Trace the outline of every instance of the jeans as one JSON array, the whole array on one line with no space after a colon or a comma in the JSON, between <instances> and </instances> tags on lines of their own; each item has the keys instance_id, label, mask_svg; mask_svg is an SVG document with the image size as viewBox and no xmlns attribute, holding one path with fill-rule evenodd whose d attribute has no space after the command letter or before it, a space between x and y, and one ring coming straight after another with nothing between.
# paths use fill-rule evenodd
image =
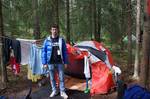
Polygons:
<instances>
[{"instance_id":1,"label":"jeans","mask_svg":"<svg viewBox=\"0 0 150 99\"><path fill-rule=\"evenodd\" d=\"M56 91L56 81L54 76L55 74L55 69L57 69L59 74L59 87L61 92L63 92L65 90L64 81L64 65L62 64L51 64L49 65L48 65L50 76L51 83L52 91Z\"/></svg>"}]
</instances>

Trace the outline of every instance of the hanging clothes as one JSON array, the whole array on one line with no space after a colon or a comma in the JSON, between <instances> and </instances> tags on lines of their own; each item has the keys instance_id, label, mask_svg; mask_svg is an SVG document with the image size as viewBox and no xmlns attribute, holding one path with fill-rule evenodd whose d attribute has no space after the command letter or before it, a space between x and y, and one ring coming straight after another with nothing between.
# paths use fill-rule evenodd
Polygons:
<instances>
[{"instance_id":1,"label":"hanging clothes","mask_svg":"<svg viewBox=\"0 0 150 99\"><path fill-rule=\"evenodd\" d=\"M20 63L19 65L16 61L16 58L11 56L10 59L10 63L12 70L15 75L18 75L20 72Z\"/></svg>"},{"instance_id":2,"label":"hanging clothes","mask_svg":"<svg viewBox=\"0 0 150 99\"><path fill-rule=\"evenodd\" d=\"M16 58L16 62L20 64L21 62L21 49L20 42L17 40L12 40L11 48L13 49L14 53L14 57Z\"/></svg>"},{"instance_id":3,"label":"hanging clothes","mask_svg":"<svg viewBox=\"0 0 150 99\"><path fill-rule=\"evenodd\" d=\"M27 78L33 82L36 82L42 78L41 75L36 75L32 74L32 71L28 65L27 67L28 71L27 74Z\"/></svg>"},{"instance_id":4,"label":"hanging clothes","mask_svg":"<svg viewBox=\"0 0 150 99\"><path fill-rule=\"evenodd\" d=\"M90 78L91 77L90 72L90 67L89 60L87 56L84 56L84 73L86 78Z\"/></svg>"},{"instance_id":5,"label":"hanging clothes","mask_svg":"<svg viewBox=\"0 0 150 99\"><path fill-rule=\"evenodd\" d=\"M14 51L11 47L10 49L10 58L9 63L11 66L11 68L14 74L17 75L19 74L20 70L20 65L21 64L17 63L16 58L14 55Z\"/></svg>"},{"instance_id":6,"label":"hanging clothes","mask_svg":"<svg viewBox=\"0 0 150 99\"><path fill-rule=\"evenodd\" d=\"M10 57L10 48L12 40L7 38L4 38L3 41L3 54L4 52L3 57L3 61L4 65L8 64Z\"/></svg>"},{"instance_id":7,"label":"hanging clothes","mask_svg":"<svg viewBox=\"0 0 150 99\"><path fill-rule=\"evenodd\" d=\"M39 47L35 44L31 44L30 47L30 51L29 64L30 69L31 69L33 74L46 74L48 71L43 68L42 59L41 60L42 48L44 47Z\"/></svg>"},{"instance_id":8,"label":"hanging clothes","mask_svg":"<svg viewBox=\"0 0 150 99\"><path fill-rule=\"evenodd\" d=\"M20 41L21 49L21 60L22 58L21 63L23 65L27 65L29 63L30 49L30 45L37 40L23 39L18 38L16 39Z\"/></svg>"},{"instance_id":9,"label":"hanging clothes","mask_svg":"<svg viewBox=\"0 0 150 99\"><path fill-rule=\"evenodd\" d=\"M4 52L3 57L3 62L6 66L7 65L10 59L10 51L11 53L10 48L14 50L14 57L16 58L16 62L19 64L21 61L21 51L20 42L18 40L14 40L6 38L4 38L3 41L4 45L3 43L3 54Z\"/></svg>"}]
</instances>

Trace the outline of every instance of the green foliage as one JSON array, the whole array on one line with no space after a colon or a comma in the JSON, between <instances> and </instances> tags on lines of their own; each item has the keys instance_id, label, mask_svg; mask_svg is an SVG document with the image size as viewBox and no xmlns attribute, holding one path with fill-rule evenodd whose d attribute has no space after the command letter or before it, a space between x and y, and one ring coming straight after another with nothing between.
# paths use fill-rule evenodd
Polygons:
<instances>
[{"instance_id":1,"label":"green foliage","mask_svg":"<svg viewBox=\"0 0 150 99\"><path fill-rule=\"evenodd\" d=\"M33 11L36 10L38 14L39 18L41 37L42 38L49 34L49 27L53 22L55 16L53 15L55 11L53 8L55 5L53 1L54 0L38 0L38 5L37 9L33 9L33 0L3 0L3 8L4 26L5 34L8 35L17 35L18 37L29 38L33 38L34 18ZM123 18L122 16L127 12L123 9L122 5L123 1L121 0L96 0L97 13L98 12L100 12L100 17L101 31L101 38L104 43L111 45L120 43L120 41L125 34L126 33L125 28L123 31L123 27L125 27L125 23L123 23ZM91 0L70 0L70 26L71 40L75 41L90 40L93 38L92 29L92 25ZM66 36L66 4L65 6L66 1L64 0L59 0L59 19L60 31L62 35ZM135 20L135 3L136 2L132 1L133 13L133 20ZM135 30L135 21L133 21L133 34Z\"/></svg>"}]
</instances>

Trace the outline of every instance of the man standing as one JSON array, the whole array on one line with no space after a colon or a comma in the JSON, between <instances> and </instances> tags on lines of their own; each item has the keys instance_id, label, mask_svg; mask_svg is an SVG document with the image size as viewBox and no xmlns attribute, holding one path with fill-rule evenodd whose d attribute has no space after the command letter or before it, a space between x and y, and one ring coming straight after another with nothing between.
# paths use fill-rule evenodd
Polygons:
<instances>
[{"instance_id":1,"label":"man standing","mask_svg":"<svg viewBox=\"0 0 150 99\"><path fill-rule=\"evenodd\" d=\"M51 92L50 97L55 97L53 96L57 95L58 91L56 89L56 82L54 76L55 69L57 69L59 74L59 84L60 94L63 98L67 99L68 97L66 93L65 92L64 75L64 66L66 69L67 65L67 60L68 62L67 55L67 50L65 40L61 37L59 35L59 27L57 25L53 25L50 30L51 34L50 36L46 38L43 45L42 56L42 61L44 68L47 68L49 70L51 83L52 90L52 94Z\"/></svg>"}]
</instances>

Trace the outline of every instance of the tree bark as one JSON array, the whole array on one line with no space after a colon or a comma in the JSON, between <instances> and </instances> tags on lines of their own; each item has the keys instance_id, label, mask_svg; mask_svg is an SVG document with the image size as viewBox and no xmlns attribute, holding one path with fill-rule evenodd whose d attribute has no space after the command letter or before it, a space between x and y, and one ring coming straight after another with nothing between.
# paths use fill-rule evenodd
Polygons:
<instances>
[{"instance_id":1,"label":"tree bark","mask_svg":"<svg viewBox=\"0 0 150 99\"><path fill-rule=\"evenodd\" d=\"M142 45L143 51L142 64L141 68L140 77L140 82L143 87L144 85L144 87L149 89L150 87L149 85L150 81L150 69L149 71L150 67L150 38L149 40L150 36L150 11L149 11L150 9L148 10L147 11L148 7L150 7L150 0L145 0L144 6L145 4L144 11L145 14L144 19L144 26L143 41L143 47Z\"/></svg>"},{"instance_id":2,"label":"tree bark","mask_svg":"<svg viewBox=\"0 0 150 99\"><path fill-rule=\"evenodd\" d=\"M121 13L121 31L123 35L122 36L120 41L121 45L120 43L121 49L122 50L124 50L125 45L124 47L124 42L123 39L125 35L126 37L126 32L125 34L127 26L127 24L126 19L127 21L127 16L126 18L127 12L126 14L127 7L126 9L127 1L126 0L122 0L121 3L122 8Z\"/></svg>"},{"instance_id":3,"label":"tree bark","mask_svg":"<svg viewBox=\"0 0 150 99\"><path fill-rule=\"evenodd\" d=\"M141 24L140 19L140 17L141 13L140 15L141 10L140 12L141 8L141 0L137 0L137 9L136 22L136 43L135 56L135 60L134 69L134 73L133 78L138 80L139 78L139 62L140 58L139 60L140 47L139 49L140 45L140 22Z\"/></svg>"},{"instance_id":4,"label":"tree bark","mask_svg":"<svg viewBox=\"0 0 150 99\"><path fill-rule=\"evenodd\" d=\"M89 16L90 20L89 18L89 25L91 28L89 30L90 32L90 36L92 37L90 37L92 41L93 37L93 25L92 24L93 24L93 15L91 13ZM93 0L90 0L89 8L89 12L92 13L93 12L92 7L93 9L92 5L93 6L92 4ZM92 26L92 27L90 26L92 25Z\"/></svg>"},{"instance_id":5,"label":"tree bark","mask_svg":"<svg viewBox=\"0 0 150 99\"><path fill-rule=\"evenodd\" d=\"M57 0L52 0L52 8L53 14L52 12L53 16L53 22L51 23L59 25L59 1Z\"/></svg>"},{"instance_id":6,"label":"tree bark","mask_svg":"<svg viewBox=\"0 0 150 99\"><path fill-rule=\"evenodd\" d=\"M51 23L50 18L52 21L52 18L50 14L51 13L50 8L49 4L50 5L49 3L51 2L47 2L50 0L45 0L46 4L46 9L45 7L46 11L46 30L49 34L50 30L50 24L51 26L50 21ZM49 7L49 8L48 9L48 7Z\"/></svg>"},{"instance_id":7,"label":"tree bark","mask_svg":"<svg viewBox=\"0 0 150 99\"><path fill-rule=\"evenodd\" d=\"M33 0L33 6L34 20L34 29L33 34L35 39L40 39L40 26L39 22L38 9L37 11L38 7L38 1L37 0Z\"/></svg>"},{"instance_id":8,"label":"tree bark","mask_svg":"<svg viewBox=\"0 0 150 99\"><path fill-rule=\"evenodd\" d=\"M131 10L132 12L131 5L131 0L127 0L127 23L128 23L127 27L128 41L128 66L131 67L132 65L132 31L131 28L132 30L131 26L132 28L131 20L132 22L131 15Z\"/></svg>"},{"instance_id":9,"label":"tree bark","mask_svg":"<svg viewBox=\"0 0 150 99\"><path fill-rule=\"evenodd\" d=\"M59 26L59 4L58 0L55 0L56 4L56 9L55 7L56 11L56 22Z\"/></svg>"},{"instance_id":10,"label":"tree bark","mask_svg":"<svg viewBox=\"0 0 150 99\"><path fill-rule=\"evenodd\" d=\"M100 41L101 28L101 20L102 22L101 17L101 1L98 1L97 12L97 30L96 39L99 43L101 40Z\"/></svg>"},{"instance_id":11,"label":"tree bark","mask_svg":"<svg viewBox=\"0 0 150 99\"><path fill-rule=\"evenodd\" d=\"M3 27L3 19L2 6L2 0L0 0L0 37L1 35L0 42L0 59L1 65L0 63L1 67L1 83L3 84L0 85L0 89L2 89L6 87L6 83L8 79L7 78L7 71L6 67L3 63L3 53L4 55L3 50L3 40L2 36L4 36Z\"/></svg>"},{"instance_id":12,"label":"tree bark","mask_svg":"<svg viewBox=\"0 0 150 99\"><path fill-rule=\"evenodd\" d=\"M69 4L69 0L66 0L66 10L67 14L66 12L67 16L67 20L66 18L67 22L67 26L66 24L67 28L66 26L67 30L67 43L70 43L70 15L69 8L70 10Z\"/></svg>"},{"instance_id":13,"label":"tree bark","mask_svg":"<svg viewBox=\"0 0 150 99\"><path fill-rule=\"evenodd\" d=\"M93 17L92 23L93 21L92 28L93 26L92 30L92 34L94 34L94 40L97 40L97 36L96 38L97 34L96 24L97 26L96 21L96 14L97 16L96 11L96 0L92 0L92 16L93 14L92 19Z\"/></svg>"}]
</instances>

